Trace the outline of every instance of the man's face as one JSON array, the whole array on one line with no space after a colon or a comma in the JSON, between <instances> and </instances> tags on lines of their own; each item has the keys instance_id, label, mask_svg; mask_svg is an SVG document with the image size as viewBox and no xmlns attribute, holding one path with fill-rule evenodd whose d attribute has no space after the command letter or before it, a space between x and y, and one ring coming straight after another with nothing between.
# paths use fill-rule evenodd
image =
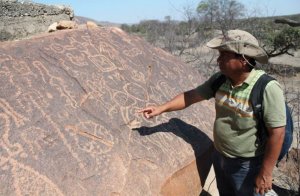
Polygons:
<instances>
[{"instance_id":1,"label":"man's face","mask_svg":"<svg viewBox=\"0 0 300 196\"><path fill-rule=\"evenodd\" d=\"M243 64L240 58L235 55L235 53L227 51L219 51L219 56L217 60L219 67L222 73L228 76L230 76L239 72L240 72L243 67Z\"/></svg>"}]
</instances>

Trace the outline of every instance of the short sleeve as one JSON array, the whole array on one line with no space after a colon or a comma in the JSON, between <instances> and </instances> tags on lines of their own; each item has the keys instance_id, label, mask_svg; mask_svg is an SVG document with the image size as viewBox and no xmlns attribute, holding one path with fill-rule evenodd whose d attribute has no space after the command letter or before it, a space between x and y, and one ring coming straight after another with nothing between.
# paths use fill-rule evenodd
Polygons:
<instances>
[{"instance_id":1,"label":"short sleeve","mask_svg":"<svg viewBox=\"0 0 300 196\"><path fill-rule=\"evenodd\" d=\"M220 76L221 74L222 73L218 72L213 75L206 81L202 84L197 87L196 90L199 94L202 97L208 100L209 99L213 97L214 97L214 93L211 87L213 82L214 82L216 78Z\"/></svg>"},{"instance_id":2,"label":"short sleeve","mask_svg":"<svg viewBox=\"0 0 300 196\"><path fill-rule=\"evenodd\" d=\"M286 113L285 102L283 92L280 85L277 81L273 80L273 81L269 82L266 87L264 93L263 103L264 111L264 121L266 125L266 127L274 127L272 128L284 126L286 125Z\"/></svg>"}]
</instances>

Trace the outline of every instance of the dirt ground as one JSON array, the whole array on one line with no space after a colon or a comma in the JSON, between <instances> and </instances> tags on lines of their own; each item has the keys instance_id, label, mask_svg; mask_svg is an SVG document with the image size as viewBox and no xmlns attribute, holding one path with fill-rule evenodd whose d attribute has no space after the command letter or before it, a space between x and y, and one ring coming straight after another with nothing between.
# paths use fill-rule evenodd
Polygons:
<instances>
[{"instance_id":1,"label":"dirt ground","mask_svg":"<svg viewBox=\"0 0 300 196\"><path fill-rule=\"evenodd\" d=\"M292 54L295 56L285 55L281 55L270 59L270 62L276 64L280 64L284 65L285 64L296 67L300 67L300 51L297 51Z\"/></svg>"}]
</instances>

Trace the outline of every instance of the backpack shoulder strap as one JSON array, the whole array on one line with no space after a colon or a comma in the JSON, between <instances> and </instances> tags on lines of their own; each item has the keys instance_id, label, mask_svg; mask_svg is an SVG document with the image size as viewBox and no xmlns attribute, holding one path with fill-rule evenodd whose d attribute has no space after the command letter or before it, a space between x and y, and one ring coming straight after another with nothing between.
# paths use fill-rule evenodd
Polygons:
<instances>
[{"instance_id":1,"label":"backpack shoulder strap","mask_svg":"<svg viewBox=\"0 0 300 196\"><path fill-rule=\"evenodd\" d=\"M213 94L214 98L217 91L224 82L225 84L226 78L227 77L223 74L220 74L213 82L211 86L211 89L213 90Z\"/></svg>"},{"instance_id":2,"label":"backpack shoulder strap","mask_svg":"<svg viewBox=\"0 0 300 196\"><path fill-rule=\"evenodd\" d=\"M250 97L250 101L252 105L254 113L254 115L258 118L260 117L255 114L261 110L262 112L262 108L263 96L266 85L271 81L276 79L266 74L261 75L253 87L251 91Z\"/></svg>"},{"instance_id":3,"label":"backpack shoulder strap","mask_svg":"<svg viewBox=\"0 0 300 196\"><path fill-rule=\"evenodd\" d=\"M250 101L253 109L253 113L257 120L257 129L258 141L263 142L268 134L266 130L265 124L263 120L263 104L262 106L263 100L263 96L266 85L271 81L276 79L266 74L263 74L257 81L253 87L251 91L250 97Z\"/></svg>"}]
</instances>

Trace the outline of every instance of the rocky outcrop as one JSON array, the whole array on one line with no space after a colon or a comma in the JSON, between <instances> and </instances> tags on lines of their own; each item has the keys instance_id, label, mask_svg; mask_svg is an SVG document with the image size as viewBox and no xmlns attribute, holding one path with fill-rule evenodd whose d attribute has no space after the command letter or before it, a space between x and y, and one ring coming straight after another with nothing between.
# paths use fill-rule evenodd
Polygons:
<instances>
[{"instance_id":1,"label":"rocky outcrop","mask_svg":"<svg viewBox=\"0 0 300 196\"><path fill-rule=\"evenodd\" d=\"M87 28L95 28L99 27L99 25L92 21L87 21L86 24Z\"/></svg>"},{"instance_id":2,"label":"rocky outcrop","mask_svg":"<svg viewBox=\"0 0 300 196\"><path fill-rule=\"evenodd\" d=\"M76 23L73 21L67 21L63 20L59 22L58 23L56 28L59 30L68 29L72 29L76 28Z\"/></svg>"},{"instance_id":3,"label":"rocky outcrop","mask_svg":"<svg viewBox=\"0 0 300 196\"><path fill-rule=\"evenodd\" d=\"M69 7L63 6L49 6L41 4L26 2L21 2L14 0L0 0L0 41L20 39L43 32L47 32L49 26L55 22L58 22L62 20L71 20L74 16L73 10Z\"/></svg>"},{"instance_id":4,"label":"rocky outcrop","mask_svg":"<svg viewBox=\"0 0 300 196\"><path fill-rule=\"evenodd\" d=\"M141 115L136 113L137 109L144 107L149 104L157 104L168 100L180 92L193 88L204 80L197 70L187 66L178 59L160 49L154 48L140 38L128 35L117 28L90 28L55 32L32 39L15 42L3 42L0 46L0 159L0 195L174 195L199 195L210 167L211 133L214 114L213 104L209 101L194 105L186 110L164 114L151 120L144 119Z\"/></svg>"},{"instance_id":5,"label":"rocky outcrop","mask_svg":"<svg viewBox=\"0 0 300 196\"><path fill-rule=\"evenodd\" d=\"M273 21L276 23L286 24L292 27L298 27L300 26L300 22L290 19L286 18L278 18Z\"/></svg>"},{"instance_id":6,"label":"rocky outcrop","mask_svg":"<svg viewBox=\"0 0 300 196\"><path fill-rule=\"evenodd\" d=\"M289 152L286 157L285 157L278 163L278 167L275 168L274 177L274 181L273 185L274 189L278 194L279 195L299 195L299 185L300 179L299 172L300 162L299 158L300 154L300 149L295 148L291 148Z\"/></svg>"}]
</instances>

